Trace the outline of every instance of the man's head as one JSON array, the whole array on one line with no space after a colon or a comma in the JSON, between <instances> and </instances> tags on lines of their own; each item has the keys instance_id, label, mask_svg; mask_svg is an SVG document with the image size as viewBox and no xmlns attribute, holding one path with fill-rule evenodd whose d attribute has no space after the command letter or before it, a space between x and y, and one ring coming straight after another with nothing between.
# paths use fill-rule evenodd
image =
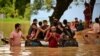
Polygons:
<instances>
[{"instance_id":1,"label":"man's head","mask_svg":"<svg viewBox=\"0 0 100 56\"><path fill-rule=\"evenodd\" d=\"M53 17L53 25L56 26L57 26L57 25L59 21L57 18Z\"/></svg>"},{"instance_id":2,"label":"man's head","mask_svg":"<svg viewBox=\"0 0 100 56\"><path fill-rule=\"evenodd\" d=\"M37 19L33 19L33 23L37 24L38 20Z\"/></svg>"},{"instance_id":3,"label":"man's head","mask_svg":"<svg viewBox=\"0 0 100 56\"><path fill-rule=\"evenodd\" d=\"M84 6L85 4L85 8L89 7L89 3L85 2Z\"/></svg>"},{"instance_id":4,"label":"man's head","mask_svg":"<svg viewBox=\"0 0 100 56\"><path fill-rule=\"evenodd\" d=\"M41 21L37 24L40 26L42 26L42 22Z\"/></svg>"},{"instance_id":5,"label":"man's head","mask_svg":"<svg viewBox=\"0 0 100 56\"><path fill-rule=\"evenodd\" d=\"M75 21L78 21L78 18L75 18Z\"/></svg>"},{"instance_id":6,"label":"man's head","mask_svg":"<svg viewBox=\"0 0 100 56\"><path fill-rule=\"evenodd\" d=\"M58 22L58 19L54 17L53 18L54 22Z\"/></svg>"},{"instance_id":7,"label":"man's head","mask_svg":"<svg viewBox=\"0 0 100 56\"><path fill-rule=\"evenodd\" d=\"M64 25L68 25L66 24L68 23L66 19L64 19L63 22Z\"/></svg>"},{"instance_id":8,"label":"man's head","mask_svg":"<svg viewBox=\"0 0 100 56\"><path fill-rule=\"evenodd\" d=\"M15 29L19 31L21 30L21 24L17 23L15 25Z\"/></svg>"},{"instance_id":9,"label":"man's head","mask_svg":"<svg viewBox=\"0 0 100 56\"><path fill-rule=\"evenodd\" d=\"M43 24L46 25L48 24L48 21L47 20L43 20Z\"/></svg>"},{"instance_id":10,"label":"man's head","mask_svg":"<svg viewBox=\"0 0 100 56\"><path fill-rule=\"evenodd\" d=\"M96 18L95 21L97 23L99 23L99 18Z\"/></svg>"}]
</instances>

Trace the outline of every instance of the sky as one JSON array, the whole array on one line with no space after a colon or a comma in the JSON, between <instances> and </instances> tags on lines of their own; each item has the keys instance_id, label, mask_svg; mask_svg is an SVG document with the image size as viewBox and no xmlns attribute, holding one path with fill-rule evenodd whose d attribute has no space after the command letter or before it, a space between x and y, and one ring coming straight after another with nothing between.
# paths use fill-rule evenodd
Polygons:
<instances>
[{"instance_id":1,"label":"sky","mask_svg":"<svg viewBox=\"0 0 100 56\"><path fill-rule=\"evenodd\" d=\"M60 20L61 22L65 19L67 19L70 23L70 21L74 21L75 16L76 17L79 18L80 21L80 19L84 21L84 14L83 13L84 9L84 5L82 4L81 4L77 6L73 4L71 4L71 7L73 7L65 11ZM31 21L30 19L31 23L33 19L36 18L40 21L42 20L46 20L44 19L49 20L49 18L47 17L51 16L54 10L52 9L51 8L50 12L45 11L47 10L41 11L42 10L37 11L40 12L36 15L31 14L33 15L31 15ZM100 0L97 0L94 8L93 15L93 22L95 18L99 16L100 16ZM34 0L31 0L31 4L32 2Z\"/></svg>"}]
</instances>

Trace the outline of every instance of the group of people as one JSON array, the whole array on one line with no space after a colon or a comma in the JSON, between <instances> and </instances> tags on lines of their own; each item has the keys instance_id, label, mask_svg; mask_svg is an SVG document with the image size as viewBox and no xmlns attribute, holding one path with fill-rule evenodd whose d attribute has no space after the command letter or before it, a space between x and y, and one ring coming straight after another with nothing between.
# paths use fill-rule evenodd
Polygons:
<instances>
[{"instance_id":1,"label":"group of people","mask_svg":"<svg viewBox=\"0 0 100 56\"><path fill-rule=\"evenodd\" d=\"M47 20L43 20L43 22L40 21L38 24L40 26L37 26L37 19L34 19L32 25L30 26L27 38L29 40L38 40L36 39L40 40L44 40L49 42L49 47L57 47L58 45L58 41L59 43L59 44L63 46L64 42L62 43L61 39L64 37L64 40L69 38L73 38L75 34L75 30L76 32L78 28L81 23L78 22L77 17L76 20L76 24L73 23L75 22L71 23L71 25L68 23L66 19L64 20L63 21L63 25L60 21L59 23L57 19L56 20L55 18L53 23L55 24L51 25L48 25L48 21ZM82 30L81 28L80 30ZM71 28L72 27L74 28Z\"/></svg>"},{"instance_id":2,"label":"group of people","mask_svg":"<svg viewBox=\"0 0 100 56\"><path fill-rule=\"evenodd\" d=\"M31 41L32 43L32 41L35 42L40 43L41 40L44 40L49 42L49 47L58 47L58 45L63 46L67 46L68 43L67 42L71 40L73 40L72 43L68 44L71 45L69 44L74 45L78 45L77 41L74 39L75 32L78 31L85 29L84 28L84 26L82 20L78 21L78 18L75 18L75 21L71 22L67 22L67 21L65 18L62 23L57 20L59 19L54 18L54 22L53 23L55 24L49 25L47 20L45 20L38 22L38 20L37 19L33 19L33 22L29 29L28 34L26 37L22 34L21 29L21 24L17 23L16 25L15 23L15 30L11 33L10 38L10 42L12 46L20 46L21 44L21 37L27 42L31 42L26 44L28 45L32 45ZM98 17L97 19L96 17L95 22L92 27L93 31L94 31L99 33L100 32L99 28L100 30L100 20Z\"/></svg>"},{"instance_id":3,"label":"group of people","mask_svg":"<svg viewBox=\"0 0 100 56\"><path fill-rule=\"evenodd\" d=\"M75 20L77 21L70 23L66 21L68 20L64 19L63 21L63 25L62 23L57 21L57 20L56 18L53 25L49 25L47 20L45 20L38 22L38 20L36 19L34 19L32 24L29 29L28 34L25 39L25 36L22 34L21 29L21 24L17 23L16 25L15 23L15 30L11 33L10 38L11 39L10 42L12 46L16 46L21 44L21 38L19 37L23 37L23 39L24 39L28 42L37 41L39 43L40 40L44 40L49 42L49 47L58 47L58 42L60 46L61 45L64 46L64 41L67 42L64 40L73 39L74 35L75 35L75 31L78 31L84 29L82 28L83 29L78 29L78 28L81 24L83 22L79 22L77 18ZM32 43L28 44L30 43L27 44L32 45Z\"/></svg>"}]
</instances>

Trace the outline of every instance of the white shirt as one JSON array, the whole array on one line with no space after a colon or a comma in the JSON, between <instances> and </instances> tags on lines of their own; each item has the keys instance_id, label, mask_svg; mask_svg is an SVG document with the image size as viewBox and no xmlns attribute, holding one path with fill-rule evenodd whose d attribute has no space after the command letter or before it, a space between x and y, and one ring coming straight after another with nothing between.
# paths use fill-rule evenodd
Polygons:
<instances>
[{"instance_id":1,"label":"white shirt","mask_svg":"<svg viewBox=\"0 0 100 56\"><path fill-rule=\"evenodd\" d=\"M94 23L93 26L93 31L96 33L100 32L100 24L96 23Z\"/></svg>"}]
</instances>

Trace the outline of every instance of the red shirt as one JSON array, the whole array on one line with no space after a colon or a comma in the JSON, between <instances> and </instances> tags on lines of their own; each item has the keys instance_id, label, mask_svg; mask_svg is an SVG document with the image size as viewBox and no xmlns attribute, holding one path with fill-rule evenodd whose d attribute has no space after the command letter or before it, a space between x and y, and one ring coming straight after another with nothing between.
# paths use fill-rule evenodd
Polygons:
<instances>
[{"instance_id":1,"label":"red shirt","mask_svg":"<svg viewBox=\"0 0 100 56\"><path fill-rule=\"evenodd\" d=\"M52 34L51 36L52 33L49 33L48 35L49 47L58 47L58 40L60 37L60 35L56 33L55 34L55 38Z\"/></svg>"}]
</instances>

